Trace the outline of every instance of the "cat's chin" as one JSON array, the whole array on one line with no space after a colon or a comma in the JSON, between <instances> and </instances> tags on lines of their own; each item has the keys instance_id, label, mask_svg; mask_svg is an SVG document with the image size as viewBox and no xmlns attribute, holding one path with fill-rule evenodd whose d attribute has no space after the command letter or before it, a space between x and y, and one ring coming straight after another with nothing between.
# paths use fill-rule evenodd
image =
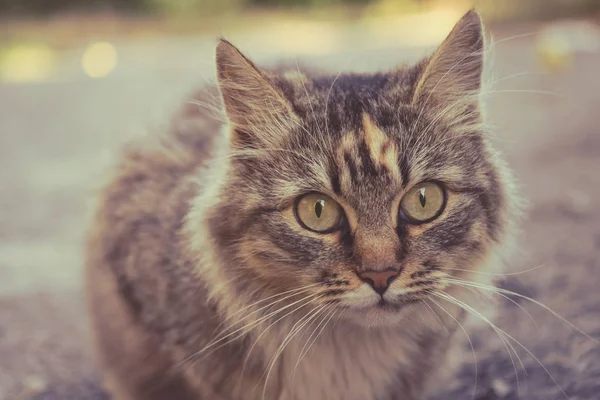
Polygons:
<instances>
[{"instance_id":1,"label":"cat's chin","mask_svg":"<svg viewBox=\"0 0 600 400\"><path fill-rule=\"evenodd\" d=\"M355 324L369 328L373 328L393 326L400 324L407 319L408 314L410 314L415 305L407 303L400 303L396 304L392 303L383 303L381 302L373 306L350 309L343 313L344 318Z\"/></svg>"}]
</instances>

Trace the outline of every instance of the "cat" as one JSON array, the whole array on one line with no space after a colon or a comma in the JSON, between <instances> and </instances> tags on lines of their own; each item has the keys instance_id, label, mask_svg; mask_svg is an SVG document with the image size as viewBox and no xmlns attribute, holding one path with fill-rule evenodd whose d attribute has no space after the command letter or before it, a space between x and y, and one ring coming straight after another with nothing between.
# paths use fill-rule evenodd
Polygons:
<instances>
[{"instance_id":1,"label":"cat","mask_svg":"<svg viewBox=\"0 0 600 400\"><path fill-rule=\"evenodd\" d=\"M480 99L486 42L480 15L473 9L464 15L433 54L413 65L373 74L341 73L337 76L303 72L299 67L285 71L260 69L224 38L216 46L217 89L205 88L175 117L172 131L127 146L108 185L103 189L87 246L86 288L94 338L108 391L118 400L202 399L251 400L415 400L438 390L451 366L452 337L479 299L459 283L465 280L488 284L512 243L516 205L511 173L487 139ZM212 98L222 101L223 119L195 103L208 104Z\"/></svg>"}]
</instances>

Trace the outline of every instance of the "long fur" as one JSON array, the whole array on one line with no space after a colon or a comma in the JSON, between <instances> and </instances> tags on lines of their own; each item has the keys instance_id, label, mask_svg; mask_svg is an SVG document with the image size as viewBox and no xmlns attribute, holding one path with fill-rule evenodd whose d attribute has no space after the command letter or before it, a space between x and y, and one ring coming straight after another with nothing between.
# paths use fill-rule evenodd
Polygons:
<instances>
[{"instance_id":1,"label":"long fur","mask_svg":"<svg viewBox=\"0 0 600 400\"><path fill-rule=\"evenodd\" d=\"M465 15L437 51L421 63L375 74L320 75L296 69L277 71L261 70L224 39L217 47L217 74L219 93L203 89L192 103L205 104L220 97L224 113L188 105L175 120L172 132L128 147L101 197L87 252L87 286L94 331L108 387L117 399L194 399L416 400L435 389L454 334L466 317L461 304L473 304L477 299L470 290L452 284L454 278L487 285L496 268L511 236L515 210L509 173L487 141L479 99L484 50L481 20L474 11ZM339 203L345 214L344 227L324 235L304 229L294 214L295 199L309 192L323 192ZM398 206L412 186L424 181L440 182L447 190L447 205L439 217L423 225L405 223ZM392 268L399 271L382 298L359 276L367 268ZM388 307L378 307L383 298Z\"/></svg>"}]
</instances>

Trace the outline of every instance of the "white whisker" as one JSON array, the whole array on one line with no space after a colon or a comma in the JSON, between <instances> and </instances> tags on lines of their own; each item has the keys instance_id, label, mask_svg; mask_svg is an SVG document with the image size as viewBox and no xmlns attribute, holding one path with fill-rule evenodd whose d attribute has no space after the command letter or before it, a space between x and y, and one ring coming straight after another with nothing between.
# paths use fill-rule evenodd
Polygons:
<instances>
[{"instance_id":1,"label":"white whisker","mask_svg":"<svg viewBox=\"0 0 600 400\"><path fill-rule=\"evenodd\" d=\"M524 312L529 318L532 322L536 328L539 328L537 323L531 314L522 306L520 304L509 297L505 295L500 293L495 293L497 294L509 301ZM473 291L481 296L482 296L482 293L474 290L476 289L470 286L466 286L461 284L448 282L450 284L451 284L465 288L465 289ZM482 290L484 289L480 289L478 290ZM492 293L491 290L490 293Z\"/></svg>"},{"instance_id":2,"label":"white whisker","mask_svg":"<svg viewBox=\"0 0 600 400\"><path fill-rule=\"evenodd\" d=\"M230 315L222 321L216 329L217 330L228 321L235 317L237 315L255 306L271 299L277 298L282 296L286 296L278 300L260 308L259 308L251 313L247 314L240 320L235 323L238 323L270 306L286 300L299 294L307 291L311 288L316 286L321 283L315 283L303 287L290 290L267 297L242 308L234 313Z\"/></svg>"},{"instance_id":3,"label":"white whisker","mask_svg":"<svg viewBox=\"0 0 600 400\"><path fill-rule=\"evenodd\" d=\"M453 304L457 305L479 318L490 326L498 336L506 349L514 369L515 377L517 381L518 393L520 393L520 383L518 371L512 354L513 352L526 374L526 370L514 346L508 341L499 328L483 315L452 296L451 296L446 293L435 292L434 295Z\"/></svg>"},{"instance_id":4,"label":"white whisker","mask_svg":"<svg viewBox=\"0 0 600 400\"><path fill-rule=\"evenodd\" d=\"M244 336L247 330L255 327L262 322L287 309L301 302L312 299L317 296L322 295L319 293L314 293L280 308L262 317L255 321L235 330L226 335L211 342L203 348L195 353L189 356L182 361L182 365L190 360L195 358L213 347L217 344L228 338L229 338L237 333L240 333L232 339L218 347L218 349ZM305 305L309 303L308 301Z\"/></svg>"},{"instance_id":5,"label":"white whisker","mask_svg":"<svg viewBox=\"0 0 600 400\"><path fill-rule=\"evenodd\" d=\"M554 377L549 371L545 365L541 362L537 356L536 356L520 342L512 336L506 332L501 329L496 327L496 329L500 332L506 337L510 339L529 354L542 368L566 398L569 399L571 398L565 393L563 389L558 383ZM465 303L445 293L443 294L448 297L445 299L451 298L456 304L461 306L468 311L477 315L483 320L491 326L493 325L490 321L471 307ZM442 295L438 297L444 298Z\"/></svg>"},{"instance_id":6,"label":"white whisker","mask_svg":"<svg viewBox=\"0 0 600 400\"><path fill-rule=\"evenodd\" d=\"M515 292L500 288L492 286L479 283L458 280L452 279L446 279L450 283L460 284L477 288L488 290L497 294L503 294L515 296L531 302L537 305L550 313L564 323L573 329L587 338L598 344L600 344L599 340L592 337L562 316L544 304L536 300L524 295Z\"/></svg>"},{"instance_id":7,"label":"white whisker","mask_svg":"<svg viewBox=\"0 0 600 400\"><path fill-rule=\"evenodd\" d=\"M309 323L313 316L319 314L315 311L314 313L308 314L295 323L290 330L276 351L271 360L266 374L265 382L264 382L262 398L265 399L268 381L271 373L280 354L282 353L289 343L307 323ZM319 311L327 306L327 304L318 309ZM311 316L311 318L306 318L307 316ZM297 327L298 323L300 325Z\"/></svg>"},{"instance_id":8,"label":"white whisker","mask_svg":"<svg viewBox=\"0 0 600 400\"><path fill-rule=\"evenodd\" d=\"M298 359L295 365L292 376L292 382L296 381L295 380L295 375L298 367L303 358L307 355L311 348L318 338L318 337L326 325L326 322L323 326L323 328L317 332L318 329L329 316L330 315L335 312L335 308L333 310L322 318L313 331L306 341L299 354Z\"/></svg>"},{"instance_id":9,"label":"white whisker","mask_svg":"<svg viewBox=\"0 0 600 400\"><path fill-rule=\"evenodd\" d=\"M443 270L455 271L466 272L470 273L483 275L503 277L508 276L513 276L525 274L539 269L544 267L543 263L542 265L537 266L523 271L514 272L510 273L491 273L482 271L462 269L458 268L454 268L442 267Z\"/></svg>"},{"instance_id":10,"label":"white whisker","mask_svg":"<svg viewBox=\"0 0 600 400\"><path fill-rule=\"evenodd\" d=\"M455 321L462 330L467 338L471 348L474 362L475 366L475 382L471 398L474 399L475 397L478 379L478 365L477 358L475 352L473 343L471 339L463 325L448 311L440 304L432 299L428 299L431 301L449 316L453 320Z\"/></svg>"}]
</instances>

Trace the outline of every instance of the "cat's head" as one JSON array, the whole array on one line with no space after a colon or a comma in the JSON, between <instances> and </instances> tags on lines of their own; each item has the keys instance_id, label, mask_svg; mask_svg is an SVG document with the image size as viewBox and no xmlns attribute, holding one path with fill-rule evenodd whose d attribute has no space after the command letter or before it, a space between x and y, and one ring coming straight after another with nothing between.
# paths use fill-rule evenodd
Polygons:
<instances>
[{"instance_id":1,"label":"cat's head","mask_svg":"<svg viewBox=\"0 0 600 400\"><path fill-rule=\"evenodd\" d=\"M447 278L482 268L489 255L505 236L509 209L504 176L483 132L479 100L483 68L484 40L480 15L472 11L466 14L432 56L413 66L374 74L305 75L295 68L287 72L268 72L257 67L224 39L217 47L217 75L229 124L228 172L209 218L210 231L227 278L254 300L280 294L310 308L336 307L371 324L379 321L397 322L403 310L447 287Z\"/></svg>"}]
</instances>

